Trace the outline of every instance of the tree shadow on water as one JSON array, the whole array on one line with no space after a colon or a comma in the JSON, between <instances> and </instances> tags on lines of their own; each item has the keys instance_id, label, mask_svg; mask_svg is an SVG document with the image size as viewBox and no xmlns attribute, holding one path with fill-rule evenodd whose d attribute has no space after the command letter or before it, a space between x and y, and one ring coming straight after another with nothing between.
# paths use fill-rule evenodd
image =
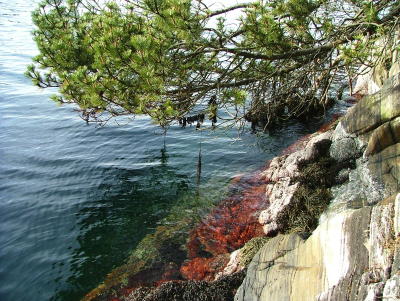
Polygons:
<instances>
[{"instance_id":1,"label":"tree shadow on water","mask_svg":"<svg viewBox=\"0 0 400 301\"><path fill-rule=\"evenodd\" d=\"M85 204L83 208L76 212L78 233L77 238L78 247L72 250L72 254L67 261L70 266L70 276L64 280L60 279L54 280L61 285L51 300L75 301L80 299L88 292L99 284L111 270L125 261L131 251L145 235L152 231L160 220L168 214L170 208L176 201L178 196L190 190L193 184L187 176L181 175L168 165L168 154L164 145L159 156L153 157L153 162L148 162L139 168L107 168L103 182Z\"/></svg>"}]
</instances>

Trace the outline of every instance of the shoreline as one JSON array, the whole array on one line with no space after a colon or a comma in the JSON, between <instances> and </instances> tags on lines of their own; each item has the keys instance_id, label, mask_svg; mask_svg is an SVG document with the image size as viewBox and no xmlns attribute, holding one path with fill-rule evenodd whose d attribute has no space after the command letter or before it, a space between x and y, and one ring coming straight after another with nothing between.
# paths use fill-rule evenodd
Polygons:
<instances>
[{"instance_id":1,"label":"shoreline","mask_svg":"<svg viewBox=\"0 0 400 301\"><path fill-rule=\"evenodd\" d=\"M121 300L141 288L156 288L165 283L172 281L184 282L189 281L214 281L244 270L246 266L238 266L239 258L235 258L235 252L248 244L249 253L242 261L249 261L261 244L257 239L265 236L262 226L259 222L259 214L268 207L268 199L265 193L265 187L271 181L263 175L268 170L271 159L255 171L239 175L231 179L227 189L227 196L213 206L205 216L197 223L189 217L174 225L158 226L153 234L148 235L137 247L132 253L126 264L110 272L104 282L85 296L82 300L86 301L93 300ZM293 143L281 151L280 155L288 155L303 148L315 133L311 133L300 137ZM335 115L332 120L323 124L317 132L328 130L339 116ZM162 250L162 254L154 248L154 242ZM118 296L114 297L107 292L112 292ZM171 244L163 246L163 242ZM188 237L182 239L182 235Z\"/></svg>"},{"instance_id":2,"label":"shoreline","mask_svg":"<svg viewBox=\"0 0 400 301\"><path fill-rule=\"evenodd\" d=\"M400 266L394 267L396 255L400 261L400 233L400 229L396 229L400 224L400 209L394 211L400 204L400 177L398 173L400 137L399 73L387 79L379 92L362 98L342 116L334 115L330 121L315 132L301 137L255 172L232 179L231 183L235 188L197 223L188 221L167 229L158 227L152 238L160 244L155 258L142 258L139 253L130 258L131 265L113 271L102 285L88 294L83 300L111 301L126 301L197 300L224 301L265 300L271 296L273 300L310 300L318 296L318 300L333 300L328 296L338 296L348 289L350 294L375 295L384 294L383 290L387 283L400 281L397 277ZM374 265L366 265L368 257L377 264L397 273L380 274L382 284L379 291L367 283L356 288L353 283L370 276L374 271ZM164 232L181 239L180 244L167 247ZM368 232L369 248L360 247L359 238ZM149 253L152 245L143 245L142 254ZM380 255L374 259L373 255L375 244L379 249ZM189 239L181 237L184 232L189 234ZM335 251L335 246L340 249L340 257ZM379 258L392 258L381 263ZM144 284L146 273L150 280ZM303 289L308 285L312 285L308 291ZM382 218L395 220L382 222ZM139 262L142 266L133 268ZM382 246L391 244L389 249ZM282 261L285 267L282 272Z\"/></svg>"}]
</instances>

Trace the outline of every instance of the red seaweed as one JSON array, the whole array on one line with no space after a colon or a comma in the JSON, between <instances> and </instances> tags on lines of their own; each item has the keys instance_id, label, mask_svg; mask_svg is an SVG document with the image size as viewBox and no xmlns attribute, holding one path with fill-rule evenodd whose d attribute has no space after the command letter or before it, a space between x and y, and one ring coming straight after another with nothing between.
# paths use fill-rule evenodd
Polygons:
<instances>
[{"instance_id":1,"label":"red seaweed","mask_svg":"<svg viewBox=\"0 0 400 301\"><path fill-rule=\"evenodd\" d=\"M265 186L268 182L262 174L262 171L258 171L252 174L236 177L230 187L231 195L223 201L206 216L190 234L189 240L187 245L189 261L182 266L181 272L186 279L194 279L198 280L213 279L218 271L213 265L218 257L224 254L228 254L233 251L241 247L252 238L264 235L262 227L258 222L259 213L268 206L268 202L265 192Z\"/></svg>"},{"instance_id":2,"label":"red seaweed","mask_svg":"<svg viewBox=\"0 0 400 301\"><path fill-rule=\"evenodd\" d=\"M169 262L157 263L146 269L130 277L128 286L118 289L122 295L126 296L136 289L143 286L154 287L170 281L195 280L213 281L218 273L222 271L229 261L229 253L240 248L252 238L265 235L258 219L260 212L268 207L269 203L265 185L271 183L262 173L269 168L269 161L264 168L250 174L241 174L232 178L228 191L228 197L222 201L208 214L201 221L189 234L187 245L187 258L182 264ZM313 135L305 135L282 151L281 155L288 155L303 148ZM341 115L335 115L333 120L321 127L319 133L329 130ZM120 301L117 297L110 301Z\"/></svg>"}]
</instances>

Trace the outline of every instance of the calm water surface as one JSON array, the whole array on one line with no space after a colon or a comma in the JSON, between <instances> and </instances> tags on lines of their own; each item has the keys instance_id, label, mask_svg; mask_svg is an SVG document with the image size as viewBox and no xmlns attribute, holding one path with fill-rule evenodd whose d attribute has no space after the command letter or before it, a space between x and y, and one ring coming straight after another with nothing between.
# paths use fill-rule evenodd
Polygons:
<instances>
[{"instance_id":1,"label":"calm water surface","mask_svg":"<svg viewBox=\"0 0 400 301\"><path fill-rule=\"evenodd\" d=\"M32 28L30 13L38 1L32 0L0 1L0 301L77 300L99 283L112 268L121 264L131 249L166 215L171 207L177 205L182 195L189 196L198 191L201 197L217 197L222 194L226 185L234 175L257 168L306 130L298 125L269 137L245 134L236 143L231 139L237 135L236 131L199 133L192 128L183 129L173 126L165 138L147 118L138 118L132 123L118 125L112 122L102 128L85 124L71 106L59 107L49 100L49 92L37 89L23 76L26 66L37 51L30 35ZM196 167L200 142L202 142L203 163L200 187L196 187Z\"/></svg>"}]
</instances>

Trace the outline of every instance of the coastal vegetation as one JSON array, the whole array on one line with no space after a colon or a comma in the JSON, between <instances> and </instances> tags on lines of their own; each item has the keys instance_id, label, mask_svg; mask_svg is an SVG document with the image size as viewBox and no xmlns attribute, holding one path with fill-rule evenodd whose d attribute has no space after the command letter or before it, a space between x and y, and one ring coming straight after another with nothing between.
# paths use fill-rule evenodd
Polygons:
<instances>
[{"instance_id":1,"label":"coastal vegetation","mask_svg":"<svg viewBox=\"0 0 400 301\"><path fill-rule=\"evenodd\" d=\"M197 123L198 128L205 117L214 123L218 120L222 122L235 121L242 125L247 121L254 125L270 126L289 119L306 119L322 114L342 93L346 85L351 88L351 80L365 69L358 69L361 63L369 67L377 65L390 66L391 37L399 20L400 6L399 1L317 0L252 1L213 11L204 0L143 0L109 1L85 0L43 0L32 15L36 27L33 34L40 52L29 67L26 74L41 88L56 87L59 92L53 98L59 102L77 104L82 118L87 121L103 123L115 116L147 114L159 125L166 127L175 122L182 124Z\"/></svg>"}]
</instances>

